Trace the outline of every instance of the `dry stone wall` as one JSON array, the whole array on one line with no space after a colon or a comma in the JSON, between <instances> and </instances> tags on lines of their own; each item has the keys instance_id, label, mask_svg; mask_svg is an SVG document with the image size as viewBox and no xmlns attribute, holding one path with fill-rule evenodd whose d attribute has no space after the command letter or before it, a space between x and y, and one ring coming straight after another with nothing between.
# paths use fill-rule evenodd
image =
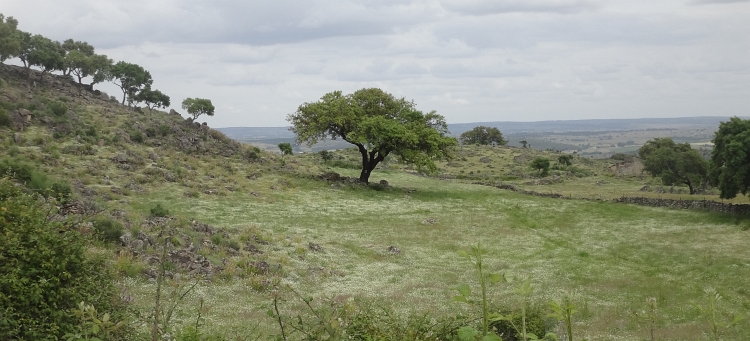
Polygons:
<instances>
[{"instance_id":1,"label":"dry stone wall","mask_svg":"<svg viewBox=\"0 0 750 341\"><path fill-rule=\"evenodd\" d=\"M683 200L640 197L630 197L625 196L610 200L613 202L652 207L665 207L677 209L688 209L741 215L744 214L750 214L750 205L746 204L737 204L725 203L709 200ZM480 182L474 182L474 184L490 186L519 193L541 197L564 199L575 199L558 193L545 193L520 189L510 184L496 184ZM600 200L602 199L575 198L581 200Z\"/></svg>"}]
</instances>

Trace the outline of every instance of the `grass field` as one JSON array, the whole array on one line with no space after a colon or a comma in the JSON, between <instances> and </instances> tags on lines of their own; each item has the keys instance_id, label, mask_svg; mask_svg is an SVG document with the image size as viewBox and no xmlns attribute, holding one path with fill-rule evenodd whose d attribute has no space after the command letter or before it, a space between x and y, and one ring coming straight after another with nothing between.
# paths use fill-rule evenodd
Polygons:
<instances>
[{"instance_id":1,"label":"grass field","mask_svg":"<svg viewBox=\"0 0 750 341\"><path fill-rule=\"evenodd\" d=\"M720 308L723 320L750 310L750 293L745 284L750 275L750 251L746 246L746 222L725 215L651 208L609 203L537 198L487 187L436 180L393 171L373 175L388 180L395 189L382 191L360 188L333 189L326 183L296 178L286 179L290 186L280 190L267 190L280 179L266 176L245 191L210 199L183 199L174 188L166 187L138 201L144 208L163 201L177 215L192 217L240 234L247 229L266 234L273 242L265 251L269 263L283 266L281 281L312 297L368 297L395 304L402 311L449 314L468 309L451 301L452 289L462 282L474 283L472 267L456 253L479 242L489 250L488 269L531 279L537 290L532 300L539 305L565 294L572 294L578 306L586 311L576 318L575 330L589 340L645 340L648 331L631 315L633 310L644 309L646 297L656 297L660 308L657 335L659 340L703 340L708 327L691 305L704 302L703 288L715 288L725 297ZM242 279L204 283L184 304L180 317L191 319L200 296L205 299L210 309L206 316L209 330L245 332L257 325L261 333L273 327L273 321L264 315L271 303L268 292L253 291ZM131 279L126 284L140 306L149 307L154 283ZM492 302L513 308L519 304L510 284L501 284L491 289ZM750 330L746 324L726 334L726 339L741 340ZM317 253L307 250L309 241L321 245L325 251ZM391 244L403 251L398 256L385 251ZM356 175L356 171L336 169L343 174ZM249 189L263 195L249 196Z\"/></svg>"}]
</instances>

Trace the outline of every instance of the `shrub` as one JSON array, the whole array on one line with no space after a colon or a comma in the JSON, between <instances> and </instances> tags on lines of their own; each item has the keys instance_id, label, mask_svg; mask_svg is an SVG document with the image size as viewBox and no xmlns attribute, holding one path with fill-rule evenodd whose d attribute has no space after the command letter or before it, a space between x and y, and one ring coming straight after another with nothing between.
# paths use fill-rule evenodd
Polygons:
<instances>
[{"instance_id":1,"label":"shrub","mask_svg":"<svg viewBox=\"0 0 750 341\"><path fill-rule=\"evenodd\" d=\"M56 101L52 101L47 104L47 105L49 109L52 114L59 117L64 116L68 109L68 106L64 103Z\"/></svg>"},{"instance_id":2,"label":"shrub","mask_svg":"<svg viewBox=\"0 0 750 341\"><path fill-rule=\"evenodd\" d=\"M100 238L104 241L108 243L114 243L118 242L120 237L124 234L124 228L122 224L115 220L108 218L99 218L93 222L93 226Z\"/></svg>"},{"instance_id":3,"label":"shrub","mask_svg":"<svg viewBox=\"0 0 750 341\"><path fill-rule=\"evenodd\" d=\"M256 160L260 158L261 151L258 147L254 146L248 148L245 153L245 157L249 160L252 161Z\"/></svg>"},{"instance_id":4,"label":"shrub","mask_svg":"<svg viewBox=\"0 0 750 341\"><path fill-rule=\"evenodd\" d=\"M163 137L165 137L170 134L171 130L171 128L167 125L160 125L158 128L158 133Z\"/></svg>"},{"instance_id":5,"label":"shrub","mask_svg":"<svg viewBox=\"0 0 750 341\"><path fill-rule=\"evenodd\" d=\"M150 216L153 217L168 217L170 214L169 210L165 208L160 204L162 203L157 203L154 207L150 209Z\"/></svg>"},{"instance_id":6,"label":"shrub","mask_svg":"<svg viewBox=\"0 0 750 341\"><path fill-rule=\"evenodd\" d=\"M4 108L0 108L0 127L4 126L6 127L10 127L11 125L11 119L8 113Z\"/></svg>"},{"instance_id":7,"label":"shrub","mask_svg":"<svg viewBox=\"0 0 750 341\"><path fill-rule=\"evenodd\" d=\"M133 131L135 132L131 132L130 137L131 141L138 143L143 143L145 139L144 134L140 131Z\"/></svg>"},{"instance_id":8,"label":"shrub","mask_svg":"<svg viewBox=\"0 0 750 341\"><path fill-rule=\"evenodd\" d=\"M105 266L104 258L90 258L84 240L77 231L64 227L63 223L47 221L46 216L49 207L24 192L7 178L1 178L0 186L0 246L0 300L3 311L0 317L0 340L57 340L65 334L74 331L78 322L68 311L82 301L86 301L115 316L121 316L123 305L117 297L112 275Z\"/></svg>"}]
</instances>

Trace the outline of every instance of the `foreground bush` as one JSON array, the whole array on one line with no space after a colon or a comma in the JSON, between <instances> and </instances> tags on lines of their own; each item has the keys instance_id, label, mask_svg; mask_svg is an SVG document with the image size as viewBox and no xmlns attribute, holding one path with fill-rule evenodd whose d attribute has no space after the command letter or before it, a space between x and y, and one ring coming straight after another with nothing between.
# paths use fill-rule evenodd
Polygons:
<instances>
[{"instance_id":1,"label":"foreground bush","mask_svg":"<svg viewBox=\"0 0 750 341\"><path fill-rule=\"evenodd\" d=\"M82 301L92 304L102 311L117 313L119 305L112 279L105 267L103 259L91 257L86 251L85 242L80 234L62 223L48 222L46 218L47 207L36 199L36 195L27 193L7 178L0 178L0 258L0 340L55 340L76 329L78 322L70 313Z\"/></svg>"}]
</instances>

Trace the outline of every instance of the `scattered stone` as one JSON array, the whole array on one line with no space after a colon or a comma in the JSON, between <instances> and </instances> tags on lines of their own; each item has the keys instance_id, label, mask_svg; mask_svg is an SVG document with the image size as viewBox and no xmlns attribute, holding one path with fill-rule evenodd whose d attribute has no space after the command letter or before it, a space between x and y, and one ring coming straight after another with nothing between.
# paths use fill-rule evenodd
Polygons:
<instances>
[{"instance_id":1,"label":"scattered stone","mask_svg":"<svg viewBox=\"0 0 750 341\"><path fill-rule=\"evenodd\" d=\"M117 187L113 186L110 189L111 193L119 195L122 195L123 193L121 189Z\"/></svg>"},{"instance_id":2,"label":"scattered stone","mask_svg":"<svg viewBox=\"0 0 750 341\"><path fill-rule=\"evenodd\" d=\"M17 132L18 133L14 133L13 138L13 139L16 144L20 144L22 142L22 138L21 134Z\"/></svg>"},{"instance_id":3,"label":"scattered stone","mask_svg":"<svg viewBox=\"0 0 750 341\"><path fill-rule=\"evenodd\" d=\"M310 242L308 245L308 247L311 251L316 252L322 252L324 251L322 247L318 244Z\"/></svg>"},{"instance_id":4,"label":"scattered stone","mask_svg":"<svg viewBox=\"0 0 750 341\"><path fill-rule=\"evenodd\" d=\"M262 252L256 245L249 241L248 241L244 247L243 248L244 251L247 251L255 255L263 254L263 250Z\"/></svg>"},{"instance_id":5,"label":"scattered stone","mask_svg":"<svg viewBox=\"0 0 750 341\"><path fill-rule=\"evenodd\" d=\"M651 190L651 187L648 185L643 186L639 191L642 192L647 192Z\"/></svg>"},{"instance_id":6,"label":"scattered stone","mask_svg":"<svg viewBox=\"0 0 750 341\"><path fill-rule=\"evenodd\" d=\"M384 187L390 187L388 181L386 180L380 180L379 184Z\"/></svg>"},{"instance_id":7,"label":"scattered stone","mask_svg":"<svg viewBox=\"0 0 750 341\"><path fill-rule=\"evenodd\" d=\"M485 163L490 163L493 161L490 158L485 156L485 157L480 158L480 160L478 161Z\"/></svg>"},{"instance_id":8,"label":"scattered stone","mask_svg":"<svg viewBox=\"0 0 750 341\"><path fill-rule=\"evenodd\" d=\"M150 152L148 158L153 161L154 161L154 162L158 160L158 156L154 152Z\"/></svg>"},{"instance_id":9,"label":"scattered stone","mask_svg":"<svg viewBox=\"0 0 750 341\"><path fill-rule=\"evenodd\" d=\"M388 247L386 251L389 253L394 254L401 254L402 251L397 247L393 245L392 245Z\"/></svg>"},{"instance_id":10,"label":"scattered stone","mask_svg":"<svg viewBox=\"0 0 750 341\"><path fill-rule=\"evenodd\" d=\"M429 224L431 225L436 223L436 219L432 218L429 218L424 220L423 219L422 224Z\"/></svg>"}]
</instances>

